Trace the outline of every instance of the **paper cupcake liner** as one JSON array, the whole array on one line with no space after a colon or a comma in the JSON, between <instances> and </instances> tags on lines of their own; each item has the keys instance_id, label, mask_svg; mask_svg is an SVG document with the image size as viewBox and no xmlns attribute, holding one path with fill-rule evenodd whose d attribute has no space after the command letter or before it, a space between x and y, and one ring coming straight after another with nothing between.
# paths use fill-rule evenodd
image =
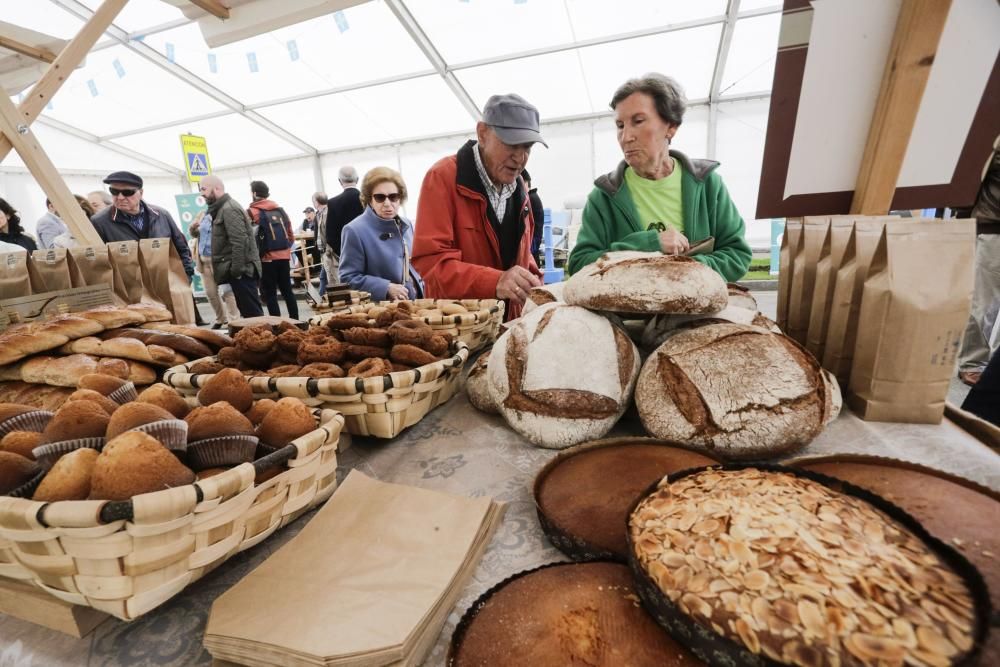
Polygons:
<instances>
[{"instance_id":1,"label":"paper cupcake liner","mask_svg":"<svg viewBox=\"0 0 1000 667\"><path fill-rule=\"evenodd\" d=\"M256 436L231 435L205 439L192 442L188 444L187 453L188 466L196 472L207 468L237 465L241 463L253 461L259 440Z\"/></svg>"},{"instance_id":2,"label":"paper cupcake liner","mask_svg":"<svg viewBox=\"0 0 1000 667\"><path fill-rule=\"evenodd\" d=\"M32 477L29 481L14 489L6 495L10 497L30 499L46 474L45 470L40 470L37 474Z\"/></svg>"},{"instance_id":3,"label":"paper cupcake liner","mask_svg":"<svg viewBox=\"0 0 1000 667\"><path fill-rule=\"evenodd\" d=\"M187 441L188 425L186 421L175 419L170 420L161 420L136 427L129 430L143 432L155 438L169 450L177 452L183 452L187 450L188 445Z\"/></svg>"},{"instance_id":4,"label":"paper cupcake liner","mask_svg":"<svg viewBox=\"0 0 1000 667\"><path fill-rule=\"evenodd\" d=\"M21 431L42 432L54 415L53 412L42 410L36 410L34 411L26 412L3 421L0 425L0 437L14 431Z\"/></svg>"},{"instance_id":5,"label":"paper cupcake liner","mask_svg":"<svg viewBox=\"0 0 1000 667\"><path fill-rule=\"evenodd\" d=\"M57 442L41 445L33 449L32 453L45 470L49 470L61 456L80 448L89 448L101 451L106 441L105 437L91 437Z\"/></svg>"},{"instance_id":6,"label":"paper cupcake liner","mask_svg":"<svg viewBox=\"0 0 1000 667\"><path fill-rule=\"evenodd\" d=\"M116 390L107 395L109 396L107 397L121 405L138 400L138 393L135 386L132 382L128 382Z\"/></svg>"}]
</instances>

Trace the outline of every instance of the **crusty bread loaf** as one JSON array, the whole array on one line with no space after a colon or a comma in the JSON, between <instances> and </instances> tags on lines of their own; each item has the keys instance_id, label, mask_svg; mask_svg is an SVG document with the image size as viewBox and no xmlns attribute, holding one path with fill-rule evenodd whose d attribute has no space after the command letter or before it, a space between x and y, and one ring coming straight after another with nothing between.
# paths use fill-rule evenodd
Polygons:
<instances>
[{"instance_id":1,"label":"crusty bread loaf","mask_svg":"<svg viewBox=\"0 0 1000 667\"><path fill-rule=\"evenodd\" d=\"M666 255L656 252L617 251L605 253L594 263L584 267L566 281L562 296L567 303L592 309L616 312L653 314L660 313L700 314L714 313L724 309L729 301L726 284L720 275L707 266L687 257Z\"/></svg>"},{"instance_id":2,"label":"crusty bread loaf","mask_svg":"<svg viewBox=\"0 0 1000 667\"><path fill-rule=\"evenodd\" d=\"M130 338L138 340L148 345L158 345L169 348L192 359L198 359L213 355L213 350L202 342L187 335L143 329L125 328L120 328L104 332L100 337L104 340L115 338Z\"/></svg>"},{"instance_id":3,"label":"crusty bread loaf","mask_svg":"<svg viewBox=\"0 0 1000 667\"><path fill-rule=\"evenodd\" d=\"M490 355L490 350L486 350L474 362L467 376L465 387L469 402L477 409L484 412L495 414L499 413L492 394L489 389L489 384L487 374Z\"/></svg>"},{"instance_id":4,"label":"crusty bread loaf","mask_svg":"<svg viewBox=\"0 0 1000 667\"><path fill-rule=\"evenodd\" d=\"M644 363L636 388L636 403L642 423L652 435L696 447L722 459L749 459L776 456L789 453L811 441L822 429L832 409L832 400L828 400L829 387L823 380L818 363L810 353L789 338L754 326L715 322L679 331L667 339Z\"/></svg>"},{"instance_id":5,"label":"crusty bread loaf","mask_svg":"<svg viewBox=\"0 0 1000 667\"><path fill-rule=\"evenodd\" d=\"M0 336L0 365L7 365L12 364L30 355L56 348L68 342L69 336L52 331L41 331L33 332L29 330L22 329L14 331L9 331Z\"/></svg>"},{"instance_id":6,"label":"crusty bread loaf","mask_svg":"<svg viewBox=\"0 0 1000 667\"><path fill-rule=\"evenodd\" d=\"M543 305L518 320L495 344L490 355L487 374L490 391L498 410L512 428L536 445L553 448L563 448L586 440L603 437L620 418L628 405L639 369L639 353L625 333L604 317L580 307L557 303Z\"/></svg>"},{"instance_id":7,"label":"crusty bread loaf","mask_svg":"<svg viewBox=\"0 0 1000 667\"><path fill-rule=\"evenodd\" d=\"M758 303L751 293L749 289L735 283L727 283L728 299L728 306L742 308L747 310L758 311L759 309Z\"/></svg>"},{"instance_id":8,"label":"crusty bread loaf","mask_svg":"<svg viewBox=\"0 0 1000 667\"><path fill-rule=\"evenodd\" d=\"M143 329L186 335L201 341L217 350L223 347L233 346L233 339L227 335L211 330L159 322L154 322L141 325Z\"/></svg>"},{"instance_id":9,"label":"crusty bread loaf","mask_svg":"<svg viewBox=\"0 0 1000 667\"><path fill-rule=\"evenodd\" d=\"M26 404L41 409L52 411L57 410L76 389L72 388L31 384L19 381L0 381L0 401Z\"/></svg>"},{"instance_id":10,"label":"crusty bread loaf","mask_svg":"<svg viewBox=\"0 0 1000 667\"><path fill-rule=\"evenodd\" d=\"M100 322L70 314L57 316L47 321L39 323L35 326L35 331L49 331L67 336L70 340L99 333L105 329Z\"/></svg>"},{"instance_id":11,"label":"crusty bread loaf","mask_svg":"<svg viewBox=\"0 0 1000 667\"><path fill-rule=\"evenodd\" d=\"M559 282L532 288L527 295L521 314L526 314L539 306L547 303L564 302L563 293L565 282Z\"/></svg>"},{"instance_id":12,"label":"crusty bread loaf","mask_svg":"<svg viewBox=\"0 0 1000 667\"><path fill-rule=\"evenodd\" d=\"M10 366L0 368L0 380L18 380L31 383L75 388L83 375L102 372L127 379L138 385L152 384L156 379L156 371L141 362L110 358L100 358L84 354L74 354L66 357L38 356Z\"/></svg>"},{"instance_id":13,"label":"crusty bread loaf","mask_svg":"<svg viewBox=\"0 0 1000 667\"><path fill-rule=\"evenodd\" d=\"M132 304L125 306L126 310L138 312L144 316L146 322L152 322L169 321L173 318L171 312L164 305L149 303L140 303L138 304Z\"/></svg>"},{"instance_id":14,"label":"crusty bread loaf","mask_svg":"<svg viewBox=\"0 0 1000 667\"><path fill-rule=\"evenodd\" d=\"M118 338L105 341L99 338L90 336L73 340L57 349L64 354L74 354L79 353L140 361L164 367L168 367L174 364L176 355L172 349L156 345L148 345L138 340L131 338Z\"/></svg>"},{"instance_id":15,"label":"crusty bread loaf","mask_svg":"<svg viewBox=\"0 0 1000 667\"><path fill-rule=\"evenodd\" d=\"M145 316L140 312L114 306L98 306L75 314L79 317L93 320L101 324L104 329L108 329L112 328L144 323L146 320Z\"/></svg>"}]
</instances>

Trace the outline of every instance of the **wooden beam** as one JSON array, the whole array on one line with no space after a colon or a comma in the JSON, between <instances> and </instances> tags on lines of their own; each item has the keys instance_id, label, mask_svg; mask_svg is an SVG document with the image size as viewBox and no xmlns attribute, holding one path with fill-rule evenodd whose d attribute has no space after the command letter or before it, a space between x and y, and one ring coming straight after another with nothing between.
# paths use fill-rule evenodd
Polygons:
<instances>
[{"instance_id":1,"label":"wooden beam","mask_svg":"<svg viewBox=\"0 0 1000 667\"><path fill-rule=\"evenodd\" d=\"M33 46L19 41L7 36L0 35L0 46L15 52L40 61L51 63L55 60L56 56L52 51L46 48Z\"/></svg>"},{"instance_id":2,"label":"wooden beam","mask_svg":"<svg viewBox=\"0 0 1000 667\"><path fill-rule=\"evenodd\" d=\"M220 19L226 19L230 18L229 9L223 5L217 0L190 0L190 2L196 6Z\"/></svg>"},{"instance_id":3,"label":"wooden beam","mask_svg":"<svg viewBox=\"0 0 1000 667\"><path fill-rule=\"evenodd\" d=\"M102 4L81 29L78 33L55 58L43 75L21 102L18 107L18 122L27 125L34 121L59 89L81 62L99 38L113 21L128 0L105 0ZM13 145L6 138L0 135L0 162L8 154Z\"/></svg>"},{"instance_id":4,"label":"wooden beam","mask_svg":"<svg viewBox=\"0 0 1000 667\"><path fill-rule=\"evenodd\" d=\"M884 215L889 210L919 108L952 0L903 0L883 76L880 90L855 188L851 209L851 214Z\"/></svg>"},{"instance_id":5,"label":"wooden beam","mask_svg":"<svg viewBox=\"0 0 1000 667\"><path fill-rule=\"evenodd\" d=\"M54 206L76 240L86 245L103 245L103 241L37 140L27 124L19 123L17 109L7 95L0 95L0 133L10 142Z\"/></svg>"}]
</instances>

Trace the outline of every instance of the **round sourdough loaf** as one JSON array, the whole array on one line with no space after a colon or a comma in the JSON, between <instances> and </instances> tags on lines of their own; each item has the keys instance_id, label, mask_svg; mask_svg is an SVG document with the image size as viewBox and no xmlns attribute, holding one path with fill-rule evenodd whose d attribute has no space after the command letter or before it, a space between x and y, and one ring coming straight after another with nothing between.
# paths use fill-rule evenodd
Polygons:
<instances>
[{"instance_id":1,"label":"round sourdough loaf","mask_svg":"<svg viewBox=\"0 0 1000 667\"><path fill-rule=\"evenodd\" d=\"M522 310L522 314L526 314L539 306L549 303L564 302L563 293L565 282L557 282L533 288L528 293Z\"/></svg>"},{"instance_id":2,"label":"round sourdough loaf","mask_svg":"<svg viewBox=\"0 0 1000 667\"><path fill-rule=\"evenodd\" d=\"M487 373L490 392L498 409L512 428L536 445L551 448L563 448L583 441L603 437L619 419L629 403L640 365L638 351L625 333L606 318L580 307L554 303L541 306L522 318L497 341L491 353Z\"/></svg>"},{"instance_id":3,"label":"round sourdough loaf","mask_svg":"<svg viewBox=\"0 0 1000 667\"><path fill-rule=\"evenodd\" d=\"M820 366L813 356L788 337L755 326L714 322L676 332L651 354L643 366L636 388L636 403L641 420L648 431L657 437L688 444L723 459L748 459L772 457L789 453L809 442L821 431L834 409L833 388L823 377Z\"/></svg>"},{"instance_id":4,"label":"round sourdough loaf","mask_svg":"<svg viewBox=\"0 0 1000 667\"><path fill-rule=\"evenodd\" d=\"M618 251L605 253L595 262L581 269L566 282L562 296L567 303L593 309L617 312L653 314L662 313L704 314L719 312L728 304L727 286L722 277L711 268L688 257L667 255L657 252Z\"/></svg>"},{"instance_id":5,"label":"round sourdough loaf","mask_svg":"<svg viewBox=\"0 0 1000 667\"><path fill-rule=\"evenodd\" d=\"M473 364L466 379L466 391L469 401L476 409L488 413L495 414L499 413L489 388L487 373L491 350L486 350L476 360Z\"/></svg>"}]
</instances>

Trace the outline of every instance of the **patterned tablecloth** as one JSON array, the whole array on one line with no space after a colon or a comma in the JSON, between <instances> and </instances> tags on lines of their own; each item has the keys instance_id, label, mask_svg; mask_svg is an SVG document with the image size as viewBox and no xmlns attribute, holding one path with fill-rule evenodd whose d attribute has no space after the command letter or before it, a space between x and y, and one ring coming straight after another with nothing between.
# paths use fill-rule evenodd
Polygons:
<instances>
[{"instance_id":1,"label":"patterned tablecloth","mask_svg":"<svg viewBox=\"0 0 1000 667\"><path fill-rule=\"evenodd\" d=\"M567 560L543 537L536 517L531 491L534 474L557 452L535 448L508 428L502 418L478 413L462 393L392 441L355 438L353 447L340 455L341 479L353 467L374 478L470 496L489 495L508 504L506 518L450 617L425 665L443 665L452 631L465 609L487 588L514 573L549 562ZM32 665L188 665L211 664L211 656L202 648L202 636L212 601L294 536L314 516L312 511L254 548L237 555L166 604L131 623L108 620L84 639L76 639L0 614L0 667L26 667ZM815 455L842 452L868 453L915 461L966 477L995 489L1000 489L1000 456L949 423L938 426L866 423L849 414L844 414L801 454ZM611 435L642 434L641 423L627 417ZM304 618L302 622L321 622L321 618Z\"/></svg>"}]
</instances>

